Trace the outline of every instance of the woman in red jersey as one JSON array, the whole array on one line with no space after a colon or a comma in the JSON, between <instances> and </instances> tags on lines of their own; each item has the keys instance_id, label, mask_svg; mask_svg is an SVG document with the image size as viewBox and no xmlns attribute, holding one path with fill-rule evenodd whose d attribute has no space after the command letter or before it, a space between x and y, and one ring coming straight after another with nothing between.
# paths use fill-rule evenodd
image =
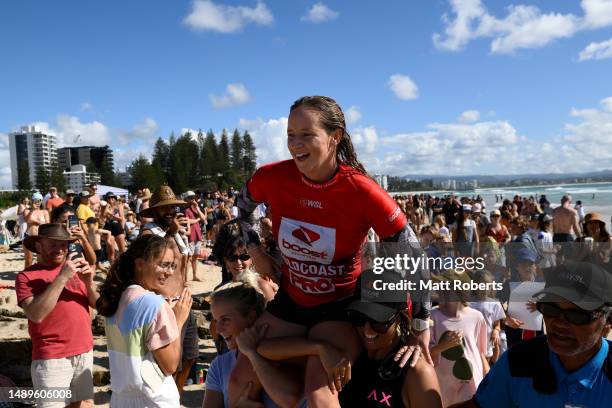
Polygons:
<instances>
[{"instance_id":1,"label":"woman in red jersey","mask_svg":"<svg viewBox=\"0 0 612 408\"><path fill-rule=\"evenodd\" d=\"M395 242L401 252L416 256L421 251L418 241L401 210L388 194L371 179L357 158L346 127L343 111L333 99L321 96L299 98L291 107L288 123L288 149L293 159L266 165L256 171L240 194L238 201L242 219L248 220L258 203L266 203L270 210L274 236L282 255L282 271L281 288L256 324L268 326L267 337L302 336L327 342L346 352L346 359L354 362L362 349L353 326L346 320L344 308L356 298L356 289L361 270L361 247L369 229L373 228L383 241ZM304 392L309 407L330 407L339 406L337 393L329 389L325 370L319 359L314 356L306 364ZM248 382L253 382L250 396L255 399L261 388L247 360L239 358L230 380L230 402L232 406ZM417 302L413 308L415 327L422 334L420 343L427 344L429 307L426 303ZM339 375L348 377L351 365L347 365L347 372Z\"/></svg>"}]
</instances>

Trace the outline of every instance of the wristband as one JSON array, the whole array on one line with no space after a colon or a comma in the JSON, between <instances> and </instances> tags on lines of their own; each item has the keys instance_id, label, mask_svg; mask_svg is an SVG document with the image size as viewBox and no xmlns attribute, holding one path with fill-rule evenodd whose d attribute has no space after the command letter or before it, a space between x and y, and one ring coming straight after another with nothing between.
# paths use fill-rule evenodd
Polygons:
<instances>
[{"instance_id":1,"label":"wristband","mask_svg":"<svg viewBox=\"0 0 612 408\"><path fill-rule=\"evenodd\" d=\"M414 318L412 321L412 325L413 329L417 331L421 331L428 330L429 328L429 320L427 319L422 319Z\"/></svg>"}]
</instances>

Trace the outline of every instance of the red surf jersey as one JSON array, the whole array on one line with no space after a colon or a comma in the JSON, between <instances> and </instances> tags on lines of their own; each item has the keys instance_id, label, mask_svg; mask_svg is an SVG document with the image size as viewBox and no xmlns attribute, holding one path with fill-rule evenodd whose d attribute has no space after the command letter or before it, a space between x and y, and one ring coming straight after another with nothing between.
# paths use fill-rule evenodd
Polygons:
<instances>
[{"instance_id":1,"label":"red surf jersey","mask_svg":"<svg viewBox=\"0 0 612 408\"><path fill-rule=\"evenodd\" d=\"M314 306L345 298L353 294L361 271L361 247L371 226L381 238L391 236L403 228L407 222L405 216L393 199L372 180L345 164L341 164L337 173L331 180L320 184L309 181L298 170L293 160L289 160L266 165L257 170L247 184L250 196L254 201L267 203L271 211L274 236L284 258L282 286L295 303L304 306Z\"/></svg>"}]
</instances>

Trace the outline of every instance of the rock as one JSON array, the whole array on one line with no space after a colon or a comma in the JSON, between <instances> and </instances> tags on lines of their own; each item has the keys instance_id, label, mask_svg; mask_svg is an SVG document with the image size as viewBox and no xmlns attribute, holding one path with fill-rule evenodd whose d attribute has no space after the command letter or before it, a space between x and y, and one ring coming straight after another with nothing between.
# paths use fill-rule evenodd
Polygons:
<instances>
[{"instance_id":1,"label":"rock","mask_svg":"<svg viewBox=\"0 0 612 408\"><path fill-rule=\"evenodd\" d=\"M27 319L27 317L23 311L24 310L18 309L20 310L11 310L4 308L0 308L0 316L12 317L17 318L22 318Z\"/></svg>"},{"instance_id":2,"label":"rock","mask_svg":"<svg viewBox=\"0 0 612 408\"><path fill-rule=\"evenodd\" d=\"M1 366L7 363L11 363L13 362L30 366L32 351L32 346L31 339L5 339L0 342L0 360L2 362Z\"/></svg>"},{"instance_id":3,"label":"rock","mask_svg":"<svg viewBox=\"0 0 612 408\"><path fill-rule=\"evenodd\" d=\"M212 339L212 336L208 327L198 326L198 336L199 338L204 340L207 339Z\"/></svg>"},{"instance_id":4,"label":"rock","mask_svg":"<svg viewBox=\"0 0 612 408\"><path fill-rule=\"evenodd\" d=\"M209 300L210 300L209 296L193 296L192 310L210 310L210 304Z\"/></svg>"},{"instance_id":5,"label":"rock","mask_svg":"<svg viewBox=\"0 0 612 408\"><path fill-rule=\"evenodd\" d=\"M110 371L104 368L98 366L94 366L93 373L93 382L94 386L102 386L110 384Z\"/></svg>"}]
</instances>

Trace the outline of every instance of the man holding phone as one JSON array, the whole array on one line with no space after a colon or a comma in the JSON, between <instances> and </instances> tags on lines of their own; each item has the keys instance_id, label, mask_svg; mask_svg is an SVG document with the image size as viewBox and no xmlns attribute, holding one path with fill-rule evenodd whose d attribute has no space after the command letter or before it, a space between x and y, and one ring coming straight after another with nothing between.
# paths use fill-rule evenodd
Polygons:
<instances>
[{"instance_id":1,"label":"man holding phone","mask_svg":"<svg viewBox=\"0 0 612 408\"><path fill-rule=\"evenodd\" d=\"M95 273L85 259L69 252L68 245L78 239L71 235L63 224L51 223L40 226L38 235L26 237L23 246L38 254L38 262L17 275L15 285L18 302L28 318L29 332L32 339L32 356L31 375L34 388L40 390L56 387L70 388L72 396L60 402L51 402L47 400L36 401L38 407L63 407L70 404L84 402L93 405L93 343L89 307L94 307L99 296L96 284L93 279Z\"/></svg>"},{"instance_id":2,"label":"man holding phone","mask_svg":"<svg viewBox=\"0 0 612 408\"><path fill-rule=\"evenodd\" d=\"M95 266L97 262L97 256L91 244L88 239L86 234L80 226L78 218L71 207L67 205L63 205L54 209L51 213L51 223L58 223L66 226L68 230L78 241L71 245L77 246L75 251L82 255L90 265Z\"/></svg>"}]
</instances>

